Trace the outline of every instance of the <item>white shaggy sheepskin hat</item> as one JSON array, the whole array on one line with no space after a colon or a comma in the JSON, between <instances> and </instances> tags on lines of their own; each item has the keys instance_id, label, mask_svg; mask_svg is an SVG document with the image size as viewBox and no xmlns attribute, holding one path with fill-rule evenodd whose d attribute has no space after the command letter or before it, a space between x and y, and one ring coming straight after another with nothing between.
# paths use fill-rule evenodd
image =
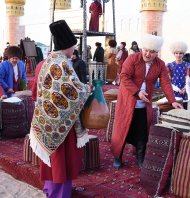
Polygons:
<instances>
[{"instance_id":1,"label":"white shaggy sheepskin hat","mask_svg":"<svg viewBox=\"0 0 190 198\"><path fill-rule=\"evenodd\" d=\"M147 49L149 50L153 50L157 52L160 51L163 43L163 38L159 36L157 36L150 34L144 34L141 39L141 48Z\"/></svg>"},{"instance_id":2,"label":"white shaggy sheepskin hat","mask_svg":"<svg viewBox=\"0 0 190 198\"><path fill-rule=\"evenodd\" d=\"M175 42L170 45L170 49L172 53L179 52L186 53L186 52L188 48L187 44L185 42L181 41L176 41L178 42Z\"/></svg>"}]
</instances>

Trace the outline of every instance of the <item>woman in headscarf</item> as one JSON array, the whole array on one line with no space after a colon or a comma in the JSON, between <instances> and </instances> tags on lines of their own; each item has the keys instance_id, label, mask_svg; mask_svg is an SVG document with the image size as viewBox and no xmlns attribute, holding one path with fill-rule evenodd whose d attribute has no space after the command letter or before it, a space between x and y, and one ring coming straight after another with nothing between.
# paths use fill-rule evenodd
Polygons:
<instances>
[{"instance_id":1,"label":"woman in headscarf","mask_svg":"<svg viewBox=\"0 0 190 198\"><path fill-rule=\"evenodd\" d=\"M137 53L135 52L140 52L140 50L136 41L133 41L131 45L131 48L129 50L129 55L132 54Z\"/></svg>"},{"instance_id":2,"label":"woman in headscarf","mask_svg":"<svg viewBox=\"0 0 190 198\"><path fill-rule=\"evenodd\" d=\"M188 80L190 75L190 64L187 62L183 61L183 57L186 52L188 47L187 47L186 43L185 43L181 41L177 41L177 42L172 43L170 47L171 51L174 55L175 59L176 60L172 62L167 64L167 66L171 80L172 84L172 87L174 91L175 97L179 97L183 99L183 105L185 109L187 109L188 99L188 92L190 91L188 86L189 82Z\"/></svg>"},{"instance_id":3,"label":"woman in headscarf","mask_svg":"<svg viewBox=\"0 0 190 198\"><path fill-rule=\"evenodd\" d=\"M118 65L117 76L116 81L115 79L117 85L121 84L120 83L120 74L122 69L122 65L128 56L128 52L126 48L126 44L125 42L121 42L120 44L119 51L117 53L116 58Z\"/></svg>"}]
</instances>

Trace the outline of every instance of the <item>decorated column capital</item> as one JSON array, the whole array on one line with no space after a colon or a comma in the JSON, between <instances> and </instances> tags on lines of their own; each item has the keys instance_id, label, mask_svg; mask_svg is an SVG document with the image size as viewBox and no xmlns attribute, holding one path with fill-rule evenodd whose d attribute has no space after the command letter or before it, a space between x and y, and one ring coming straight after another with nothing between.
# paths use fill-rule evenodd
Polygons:
<instances>
[{"instance_id":1,"label":"decorated column capital","mask_svg":"<svg viewBox=\"0 0 190 198\"><path fill-rule=\"evenodd\" d=\"M141 11L140 9L141 13L143 11L160 11L164 12L167 11L167 0L141 0Z\"/></svg>"},{"instance_id":2,"label":"decorated column capital","mask_svg":"<svg viewBox=\"0 0 190 198\"><path fill-rule=\"evenodd\" d=\"M56 0L55 9L61 9L59 10L70 9L71 7L71 0ZM53 9L54 0L51 0L50 5L50 9Z\"/></svg>"},{"instance_id":3,"label":"decorated column capital","mask_svg":"<svg viewBox=\"0 0 190 198\"><path fill-rule=\"evenodd\" d=\"M24 10L25 0L5 0L6 8L6 15L9 16L23 16L24 14Z\"/></svg>"}]
</instances>

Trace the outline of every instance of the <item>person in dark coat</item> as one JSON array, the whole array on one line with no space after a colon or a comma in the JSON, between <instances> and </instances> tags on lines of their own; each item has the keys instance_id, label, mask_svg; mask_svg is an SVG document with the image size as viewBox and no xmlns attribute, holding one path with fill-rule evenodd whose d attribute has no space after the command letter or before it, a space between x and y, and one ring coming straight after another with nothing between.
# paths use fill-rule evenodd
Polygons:
<instances>
[{"instance_id":1,"label":"person in dark coat","mask_svg":"<svg viewBox=\"0 0 190 198\"><path fill-rule=\"evenodd\" d=\"M104 62L104 50L101 45L101 43L97 42L95 44L97 48L96 49L93 57L93 61L100 62Z\"/></svg>"},{"instance_id":2,"label":"person in dark coat","mask_svg":"<svg viewBox=\"0 0 190 198\"><path fill-rule=\"evenodd\" d=\"M74 69L78 77L81 82L86 84L87 82L87 67L85 62L80 58L77 50L75 49L71 58L72 58L73 66Z\"/></svg>"}]
</instances>

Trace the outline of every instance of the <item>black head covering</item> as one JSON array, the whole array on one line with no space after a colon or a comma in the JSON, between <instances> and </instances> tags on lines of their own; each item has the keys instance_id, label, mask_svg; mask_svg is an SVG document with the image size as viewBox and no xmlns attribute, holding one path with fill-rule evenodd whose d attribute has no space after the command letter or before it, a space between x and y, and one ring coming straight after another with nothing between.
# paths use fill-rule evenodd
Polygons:
<instances>
[{"instance_id":1,"label":"black head covering","mask_svg":"<svg viewBox=\"0 0 190 198\"><path fill-rule=\"evenodd\" d=\"M21 48L20 48L16 46L10 46L9 48L8 46L6 53L7 51L7 55L9 59L13 57L17 57L17 58L21 59L22 57L23 52L22 52Z\"/></svg>"},{"instance_id":2,"label":"black head covering","mask_svg":"<svg viewBox=\"0 0 190 198\"><path fill-rule=\"evenodd\" d=\"M78 59L79 55L78 50L75 49L73 53L74 56L75 54Z\"/></svg>"},{"instance_id":3,"label":"black head covering","mask_svg":"<svg viewBox=\"0 0 190 198\"><path fill-rule=\"evenodd\" d=\"M68 25L65 20L60 20L52 23L51 23L49 27L51 32L53 36L54 48L55 51L60 50L68 49L69 48L77 44L77 40L73 33Z\"/></svg>"}]
</instances>

